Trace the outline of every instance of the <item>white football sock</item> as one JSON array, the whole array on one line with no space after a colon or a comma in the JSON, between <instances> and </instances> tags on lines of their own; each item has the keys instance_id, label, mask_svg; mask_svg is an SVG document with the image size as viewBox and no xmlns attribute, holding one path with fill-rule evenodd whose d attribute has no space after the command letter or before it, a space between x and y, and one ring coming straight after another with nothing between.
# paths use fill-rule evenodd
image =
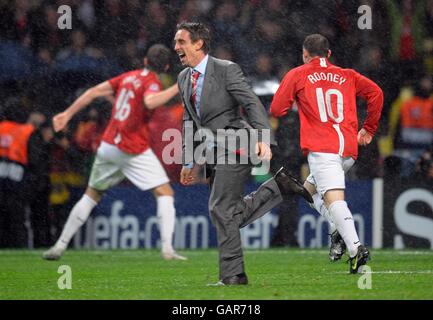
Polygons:
<instances>
[{"instance_id":1,"label":"white football sock","mask_svg":"<svg viewBox=\"0 0 433 320\"><path fill-rule=\"evenodd\" d=\"M78 230L87 220L89 215L92 210L97 204L92 198L85 194L82 197L75 205L72 209L66 223L64 227L61 235L55 245L55 247L64 250L66 249L70 241L75 234Z\"/></svg>"},{"instance_id":2,"label":"white football sock","mask_svg":"<svg viewBox=\"0 0 433 320\"><path fill-rule=\"evenodd\" d=\"M354 257L357 253L357 248L359 247L360 243L355 226L353 217L347 205L346 201L340 200L332 203L329 207L329 212L335 223L338 231L345 243L348 249L350 257Z\"/></svg>"},{"instance_id":3,"label":"white football sock","mask_svg":"<svg viewBox=\"0 0 433 320\"><path fill-rule=\"evenodd\" d=\"M162 252L167 253L171 253L174 251L172 243L175 224L175 213L174 200L173 196L158 196L157 199L157 214L160 233L161 242L161 246Z\"/></svg>"},{"instance_id":4,"label":"white football sock","mask_svg":"<svg viewBox=\"0 0 433 320\"><path fill-rule=\"evenodd\" d=\"M330 234L332 234L336 229L335 223L334 223L332 218L330 215L329 211L326 207L324 202L320 194L316 193L312 196L314 203L309 205L314 209L319 212L319 214L323 216L328 221Z\"/></svg>"}]
</instances>

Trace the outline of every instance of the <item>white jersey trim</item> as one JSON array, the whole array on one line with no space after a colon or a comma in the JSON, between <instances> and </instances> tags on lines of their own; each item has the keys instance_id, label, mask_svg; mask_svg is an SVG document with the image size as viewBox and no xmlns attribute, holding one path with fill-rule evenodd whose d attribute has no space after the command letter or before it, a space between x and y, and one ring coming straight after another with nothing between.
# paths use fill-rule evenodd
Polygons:
<instances>
[{"instance_id":1,"label":"white jersey trim","mask_svg":"<svg viewBox=\"0 0 433 320\"><path fill-rule=\"evenodd\" d=\"M339 138L339 150L338 154L341 156L343 156L344 149L345 145L344 137L340 129L339 124L334 124L333 126L337 133Z\"/></svg>"},{"instance_id":2,"label":"white jersey trim","mask_svg":"<svg viewBox=\"0 0 433 320\"><path fill-rule=\"evenodd\" d=\"M324 58L320 58L320 66L323 67L327 67L326 59Z\"/></svg>"}]
</instances>

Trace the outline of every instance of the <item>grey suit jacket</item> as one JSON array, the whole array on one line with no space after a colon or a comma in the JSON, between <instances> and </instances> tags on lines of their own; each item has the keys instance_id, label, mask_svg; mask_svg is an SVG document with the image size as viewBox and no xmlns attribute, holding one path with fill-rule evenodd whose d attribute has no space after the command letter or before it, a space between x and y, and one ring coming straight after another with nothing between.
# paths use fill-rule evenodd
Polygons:
<instances>
[{"instance_id":1,"label":"grey suit jacket","mask_svg":"<svg viewBox=\"0 0 433 320\"><path fill-rule=\"evenodd\" d=\"M246 81L241 68L237 64L227 60L222 60L209 56L201 95L200 106L200 116L199 118L194 107L191 103L190 99L192 91L191 76L191 68L186 68L179 73L178 80L178 84L181 97L184 105L183 128L183 164L192 163L192 159L188 155L187 150L193 150L198 142L193 140L194 133L199 129L206 128L215 134L218 129L246 129L250 128L259 129L259 133L262 129L270 129L270 126L265 108ZM240 110L240 105L245 109L248 123L241 117Z\"/></svg>"}]
</instances>

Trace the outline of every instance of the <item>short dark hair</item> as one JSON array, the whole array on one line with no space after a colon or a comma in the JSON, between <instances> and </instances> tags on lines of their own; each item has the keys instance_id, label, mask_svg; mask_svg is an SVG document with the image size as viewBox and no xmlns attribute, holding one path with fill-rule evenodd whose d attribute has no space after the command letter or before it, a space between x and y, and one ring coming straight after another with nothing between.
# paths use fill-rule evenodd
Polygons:
<instances>
[{"instance_id":1,"label":"short dark hair","mask_svg":"<svg viewBox=\"0 0 433 320\"><path fill-rule=\"evenodd\" d=\"M198 22L182 22L177 25L177 30L186 30L190 33L191 41L194 43L198 41L198 40L202 40L203 44L202 48L203 52L207 54L210 50L210 32L208 27L202 23Z\"/></svg>"},{"instance_id":2,"label":"short dark hair","mask_svg":"<svg viewBox=\"0 0 433 320\"><path fill-rule=\"evenodd\" d=\"M167 65L170 65L170 61L171 55L170 50L164 45L160 44L156 44L151 46L148 50L146 54L147 62L147 67L153 71L159 73L160 73L164 72Z\"/></svg>"},{"instance_id":3,"label":"short dark hair","mask_svg":"<svg viewBox=\"0 0 433 320\"><path fill-rule=\"evenodd\" d=\"M3 104L3 105L0 109L3 112L0 112L0 121L2 120L6 120L13 121L19 123L26 123L29 115L29 113L26 107L22 104L20 99L15 97L14 97L7 99Z\"/></svg>"},{"instance_id":4,"label":"short dark hair","mask_svg":"<svg viewBox=\"0 0 433 320\"><path fill-rule=\"evenodd\" d=\"M310 55L310 56L315 57L313 56L327 57L329 49L329 42L327 38L320 34L312 34L308 36L304 40L303 44L303 48L307 50Z\"/></svg>"}]
</instances>

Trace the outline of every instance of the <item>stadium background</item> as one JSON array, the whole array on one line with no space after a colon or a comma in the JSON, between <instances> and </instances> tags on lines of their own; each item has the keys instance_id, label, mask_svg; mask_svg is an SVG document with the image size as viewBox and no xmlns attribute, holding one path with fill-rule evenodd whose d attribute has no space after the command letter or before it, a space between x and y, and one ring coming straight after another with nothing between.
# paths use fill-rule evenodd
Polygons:
<instances>
[{"instance_id":1,"label":"stadium background","mask_svg":"<svg viewBox=\"0 0 433 320\"><path fill-rule=\"evenodd\" d=\"M185 20L199 20L208 24L212 31L212 54L220 58L233 60L240 64L256 92L267 107L280 80L287 70L301 63L301 44L307 34L318 32L330 38L334 64L355 69L377 82L384 89L385 101L379 132L372 145L361 149L359 160L349 175L348 198L361 236L369 246L398 248L413 247L433 249L433 163L432 159L433 110L431 98L423 123L410 129L429 132L429 140L418 143L404 141L402 116L405 104L425 88L432 95L431 77L433 70L433 1L355 1L278 1L210 1L71 0L67 1L18 0L12 1L0 0L0 101L4 102L11 98L19 98L23 108L29 113L29 121L45 130L44 124L54 114L64 109L85 89L124 71L142 67L142 57L147 48L154 43L164 43L171 48L176 23ZM48 236L46 247L54 241L72 205L84 189L92 160L111 107L110 102L98 100L77 116L66 133L57 135L49 142L50 207L46 213ZM74 242L75 247L113 248L157 247L157 231L153 200L149 194L142 193L126 183L109 192ZM203 248L215 246L215 234L208 218L206 207L208 192L206 185L198 185L191 188L176 187L176 201L178 220L175 239L177 248ZM326 222L300 201L296 229L298 244L302 247L325 247L328 242ZM242 231L245 248L269 248L279 217L275 212ZM164 146L160 138L164 128L180 128L182 109L177 100L168 106L157 110L152 125L152 145L159 155ZM58 29L59 5L69 5L72 9L72 29ZM361 29L357 23L363 14L357 9L366 3L372 10L372 29ZM166 87L174 82L181 67L173 56L173 69L162 77ZM171 165L166 168L173 182L178 182L179 165ZM251 180L249 188L268 177L260 176ZM365 104L359 102L360 119L365 116ZM279 123L271 118L272 127L277 130ZM306 177L305 164L299 174ZM30 238L28 247L37 247Z\"/></svg>"}]
</instances>

